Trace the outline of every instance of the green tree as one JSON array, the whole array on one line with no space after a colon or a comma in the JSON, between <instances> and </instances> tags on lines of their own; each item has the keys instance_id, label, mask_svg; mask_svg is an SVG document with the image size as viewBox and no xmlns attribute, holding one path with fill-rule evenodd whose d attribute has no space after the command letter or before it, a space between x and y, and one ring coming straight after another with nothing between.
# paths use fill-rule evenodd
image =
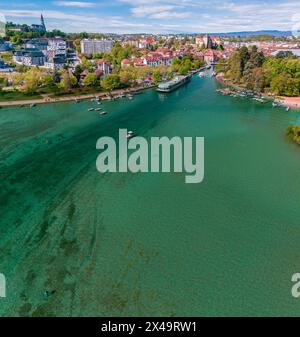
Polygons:
<instances>
[{"instance_id":1,"label":"green tree","mask_svg":"<svg viewBox=\"0 0 300 337\"><path fill-rule=\"evenodd\" d=\"M68 91L73 88L76 87L77 83L78 83L76 77L68 72L69 71L63 71L61 78L60 84L60 88L64 89L64 91Z\"/></svg>"},{"instance_id":2,"label":"green tree","mask_svg":"<svg viewBox=\"0 0 300 337\"><path fill-rule=\"evenodd\" d=\"M36 68L32 68L31 70L26 73L25 72L24 79L22 90L26 93L28 94L32 94L36 93L39 87L42 83L42 79L41 72Z\"/></svg>"},{"instance_id":3,"label":"green tree","mask_svg":"<svg viewBox=\"0 0 300 337\"><path fill-rule=\"evenodd\" d=\"M106 76L105 76L103 80L101 82L101 86L104 90L111 91L115 89L116 89L120 88L121 84L120 76L116 74L110 74Z\"/></svg>"},{"instance_id":4,"label":"green tree","mask_svg":"<svg viewBox=\"0 0 300 337\"><path fill-rule=\"evenodd\" d=\"M281 51L276 54L276 58L282 59L283 58L291 58L295 59L296 57L292 51Z\"/></svg>"},{"instance_id":5,"label":"green tree","mask_svg":"<svg viewBox=\"0 0 300 337\"><path fill-rule=\"evenodd\" d=\"M156 84L162 81L162 76L160 72L154 72L152 78L153 78L153 82Z\"/></svg>"},{"instance_id":6,"label":"green tree","mask_svg":"<svg viewBox=\"0 0 300 337\"><path fill-rule=\"evenodd\" d=\"M276 94L276 95L293 96L298 96L299 94L299 83L300 83L299 79L294 79L291 75L286 73L282 73L282 74L277 75L272 79L270 87L271 87L272 92Z\"/></svg>"},{"instance_id":7,"label":"green tree","mask_svg":"<svg viewBox=\"0 0 300 337\"><path fill-rule=\"evenodd\" d=\"M81 74L83 71L83 69L81 65L76 65L75 69L73 73L73 74L77 79L78 82L80 79Z\"/></svg>"},{"instance_id":8,"label":"green tree","mask_svg":"<svg viewBox=\"0 0 300 337\"><path fill-rule=\"evenodd\" d=\"M88 73L84 79L83 82L84 86L91 87L96 87L98 84L98 75L97 77L96 73Z\"/></svg>"}]
</instances>

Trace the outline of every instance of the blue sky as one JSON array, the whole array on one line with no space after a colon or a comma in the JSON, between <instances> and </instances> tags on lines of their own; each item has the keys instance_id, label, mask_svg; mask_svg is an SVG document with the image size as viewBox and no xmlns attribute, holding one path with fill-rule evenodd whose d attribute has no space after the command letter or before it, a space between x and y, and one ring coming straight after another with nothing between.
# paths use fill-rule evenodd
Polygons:
<instances>
[{"instance_id":1,"label":"blue sky","mask_svg":"<svg viewBox=\"0 0 300 337\"><path fill-rule=\"evenodd\" d=\"M21 0L6 1L0 0L0 15L4 14L7 20L20 23L38 23L40 14L44 13L47 29L60 29L67 32L78 32L82 31L93 32L138 33L144 32L149 33L167 33L190 32L202 33L209 32L222 32L269 29L290 30L300 27L300 0L294 0L283 1L273 0L258 1L232 0L225 1L217 0L206 1L200 0L102 0L62 1L40 0Z\"/></svg>"}]
</instances>

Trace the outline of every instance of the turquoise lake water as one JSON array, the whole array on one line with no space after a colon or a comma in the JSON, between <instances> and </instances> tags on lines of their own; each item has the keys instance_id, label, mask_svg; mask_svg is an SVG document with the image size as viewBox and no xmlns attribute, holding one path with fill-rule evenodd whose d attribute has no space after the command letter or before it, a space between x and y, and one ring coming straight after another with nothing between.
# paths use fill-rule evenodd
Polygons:
<instances>
[{"instance_id":1,"label":"turquoise lake water","mask_svg":"<svg viewBox=\"0 0 300 337\"><path fill-rule=\"evenodd\" d=\"M150 88L130 101L126 99L102 104L109 113L106 117L86 110L96 104L91 102L50 104L31 108L9 108L0 110L0 273L5 274L7 283L7 297L0 300L0 314L7 316L97 316L166 315L171 316L300 315L300 300L291 297L292 275L300 270L300 148L285 139L285 130L288 125L300 122L300 111L287 111L246 99L223 96L215 92L217 85L214 79L194 77L189 84L170 94L159 94ZM202 184L184 184L185 173L100 174L96 169L96 140L102 136L117 137L119 128L127 128L148 139L153 136L205 136L205 178ZM45 297L45 289L51 294Z\"/></svg>"}]
</instances>

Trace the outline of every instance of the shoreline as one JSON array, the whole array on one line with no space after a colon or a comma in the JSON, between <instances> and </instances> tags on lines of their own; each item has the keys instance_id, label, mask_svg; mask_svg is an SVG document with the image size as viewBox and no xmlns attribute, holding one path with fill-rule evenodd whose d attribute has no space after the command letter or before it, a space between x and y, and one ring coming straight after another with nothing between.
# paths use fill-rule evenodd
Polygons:
<instances>
[{"instance_id":1,"label":"shoreline","mask_svg":"<svg viewBox=\"0 0 300 337\"><path fill-rule=\"evenodd\" d=\"M280 103L287 107L291 109L296 109L300 110L300 96L294 97L277 96L273 96L269 94L261 93L251 90L252 93L255 94L261 95L266 99ZM223 75L218 75L220 76L216 76L216 78L217 82L225 86L229 86L227 87L232 88L235 90L246 90L246 89L238 85L236 85L229 81L225 81Z\"/></svg>"},{"instance_id":2,"label":"shoreline","mask_svg":"<svg viewBox=\"0 0 300 337\"><path fill-rule=\"evenodd\" d=\"M110 92L106 92L100 91L95 93L87 94L74 94L53 98L49 97L47 94L41 95L44 98L36 99L31 99L11 101L6 101L0 102L0 108L4 107L25 106L45 104L51 103L70 102L70 101L83 100L91 99L99 97L103 100L109 100L110 98L114 98L114 95L137 93L156 86L155 84L151 84L146 86L145 85L141 85L129 88L119 89L114 90ZM192 76L197 73L206 68L205 66L193 70L190 72Z\"/></svg>"},{"instance_id":3,"label":"shoreline","mask_svg":"<svg viewBox=\"0 0 300 337\"><path fill-rule=\"evenodd\" d=\"M28 106L33 104L38 105L43 104L54 103L67 102L79 100L85 100L99 97L103 100L109 100L110 98L114 98L114 95L137 93L150 88L154 87L154 85L147 86L138 86L131 88L117 89L110 92L101 92L89 94L81 94L64 96L60 97L52 98L45 94L42 99L32 99L24 100L10 101L0 102L0 107L5 107L22 106L20 105Z\"/></svg>"},{"instance_id":4,"label":"shoreline","mask_svg":"<svg viewBox=\"0 0 300 337\"><path fill-rule=\"evenodd\" d=\"M278 98L277 101L291 108L292 109L296 109L300 110L300 96L296 97L286 97L282 96Z\"/></svg>"}]
</instances>

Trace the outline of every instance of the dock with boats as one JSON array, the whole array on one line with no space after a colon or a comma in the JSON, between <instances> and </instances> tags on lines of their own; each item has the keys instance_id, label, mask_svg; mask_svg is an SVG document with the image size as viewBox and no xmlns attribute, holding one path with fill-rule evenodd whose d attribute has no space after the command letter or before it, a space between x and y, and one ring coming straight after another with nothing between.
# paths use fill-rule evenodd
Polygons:
<instances>
[{"instance_id":1,"label":"dock with boats","mask_svg":"<svg viewBox=\"0 0 300 337\"><path fill-rule=\"evenodd\" d=\"M245 90L240 90L228 88L224 88L220 89L215 90L222 95L227 95L235 98L239 97L242 98L246 98L251 99L260 103L264 103L271 102L273 107L278 107L286 109L288 112L290 109L290 107L275 99L275 100L269 97L264 96L260 94Z\"/></svg>"}]
</instances>

